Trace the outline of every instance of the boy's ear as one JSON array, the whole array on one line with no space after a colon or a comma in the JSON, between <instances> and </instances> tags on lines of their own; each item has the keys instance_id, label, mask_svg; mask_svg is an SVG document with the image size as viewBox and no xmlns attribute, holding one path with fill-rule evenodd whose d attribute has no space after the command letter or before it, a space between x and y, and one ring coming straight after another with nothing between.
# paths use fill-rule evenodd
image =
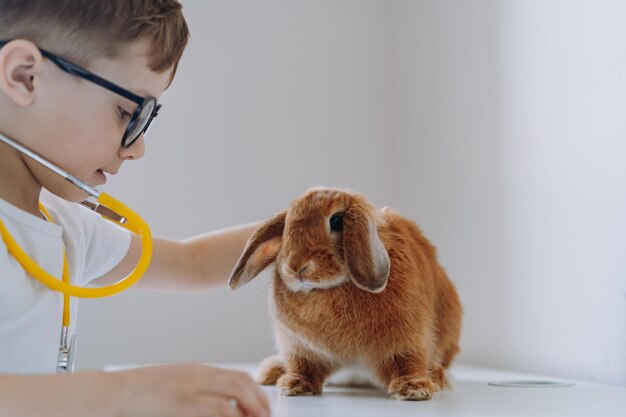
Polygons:
<instances>
[{"instance_id":1,"label":"boy's ear","mask_svg":"<svg viewBox=\"0 0 626 417\"><path fill-rule=\"evenodd\" d=\"M24 40L14 40L9 42L0 49L0 89L17 104L21 106L28 106L34 101L35 93L35 89L38 82L39 72L43 66L43 57L37 47L31 42Z\"/></svg>"}]
</instances>

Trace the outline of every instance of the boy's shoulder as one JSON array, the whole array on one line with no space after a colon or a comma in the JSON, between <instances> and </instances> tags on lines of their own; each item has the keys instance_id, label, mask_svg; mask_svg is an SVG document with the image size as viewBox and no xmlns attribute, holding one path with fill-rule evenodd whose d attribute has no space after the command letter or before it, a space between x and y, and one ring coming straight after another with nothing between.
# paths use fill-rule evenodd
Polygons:
<instances>
[{"instance_id":1,"label":"boy's shoulder","mask_svg":"<svg viewBox=\"0 0 626 417\"><path fill-rule=\"evenodd\" d=\"M65 249L69 263L71 280L79 286L106 273L124 257L130 245L130 236L129 232L103 219L97 214L75 203L69 202L48 192L43 191L40 200L52 219L52 223L25 212L0 199L0 217L4 222L16 242L45 270L52 271L56 268L47 269L45 265L58 265L59 259L62 263L62 254ZM6 245L2 242L0 248L4 256L8 255Z\"/></svg>"}]
</instances>

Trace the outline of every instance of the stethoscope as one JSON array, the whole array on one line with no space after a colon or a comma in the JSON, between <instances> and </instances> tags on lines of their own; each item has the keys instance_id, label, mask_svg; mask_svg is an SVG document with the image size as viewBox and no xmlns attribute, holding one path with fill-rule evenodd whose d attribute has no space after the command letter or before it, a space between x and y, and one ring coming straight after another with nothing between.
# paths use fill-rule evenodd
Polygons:
<instances>
[{"instance_id":1,"label":"stethoscope","mask_svg":"<svg viewBox=\"0 0 626 417\"><path fill-rule=\"evenodd\" d=\"M64 297L62 328L57 369L57 373L73 372L76 348L76 335L71 336L68 342L70 321L70 296L85 298L95 298L111 296L127 289L139 280L148 268L152 255L152 241L150 229L143 219L124 204L105 193L99 191L45 159L31 150L0 133L0 140L61 176L94 198L96 202L85 201L80 204L99 214L104 218L138 235L141 239L142 251L139 261L131 273L125 278L110 286L95 288L90 288L75 286L70 283L67 257L64 249L64 259L62 280L55 278L38 265L17 243L0 218L0 233L10 253L30 275L52 290L62 293ZM40 203L40 208L45 217L52 223L52 220L46 209Z\"/></svg>"}]
</instances>

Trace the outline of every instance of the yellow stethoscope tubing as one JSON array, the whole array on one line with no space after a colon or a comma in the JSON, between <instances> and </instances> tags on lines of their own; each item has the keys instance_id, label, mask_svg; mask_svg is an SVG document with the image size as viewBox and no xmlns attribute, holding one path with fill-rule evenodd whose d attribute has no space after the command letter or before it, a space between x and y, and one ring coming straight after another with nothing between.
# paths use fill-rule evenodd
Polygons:
<instances>
[{"instance_id":1,"label":"yellow stethoscope tubing","mask_svg":"<svg viewBox=\"0 0 626 417\"><path fill-rule=\"evenodd\" d=\"M110 286L94 288L80 287L64 281L56 278L42 268L20 247L0 220L0 231L8 250L29 274L51 289L62 293L67 296L71 296L83 298L97 298L110 296L125 290L138 281L148 268L152 255L152 241L150 229L143 219L122 203L105 193L100 193L98 203L109 208L127 219L126 223L122 224L114 222L139 235L142 246L142 251L139 261L133 270L126 278ZM64 262L64 277L66 274L67 262Z\"/></svg>"},{"instance_id":2,"label":"yellow stethoscope tubing","mask_svg":"<svg viewBox=\"0 0 626 417\"><path fill-rule=\"evenodd\" d=\"M66 294L63 294L64 300L63 308L62 323L63 327L69 327L70 323L70 296ZM69 284L70 280L68 264L67 257L65 249L63 249L63 257L64 259L62 275L62 281ZM40 210L48 220L50 223L54 223L52 218L47 210L43 204L39 203ZM5 238L5 234L10 236L5 230L2 230L3 241ZM5 229L4 225L0 219L0 229ZM11 237L10 240L14 240Z\"/></svg>"},{"instance_id":3,"label":"yellow stethoscope tubing","mask_svg":"<svg viewBox=\"0 0 626 417\"><path fill-rule=\"evenodd\" d=\"M12 255L30 275L51 289L63 293L67 301L72 296L83 298L98 298L111 296L127 289L138 281L147 270L151 260L153 249L151 232L147 224L141 217L128 207L109 195L94 188L12 139L0 133L0 140L61 176L96 199L98 203L95 209L96 212L99 206L103 206L121 217L120 221L101 215L106 219L140 236L142 251L139 261L131 273L118 282L109 286L94 288L81 287L72 285L69 281L69 272L67 272L67 262L64 258L64 276L68 276L66 280L59 280L40 267L17 243L10 234L2 222L0 220L0 232L9 251Z\"/></svg>"}]
</instances>

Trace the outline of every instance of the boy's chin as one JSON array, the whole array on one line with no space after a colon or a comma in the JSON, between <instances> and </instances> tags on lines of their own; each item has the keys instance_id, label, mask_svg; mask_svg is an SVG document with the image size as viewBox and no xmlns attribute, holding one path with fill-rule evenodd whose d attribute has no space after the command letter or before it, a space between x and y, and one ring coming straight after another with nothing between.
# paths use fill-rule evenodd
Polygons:
<instances>
[{"instance_id":1,"label":"boy's chin","mask_svg":"<svg viewBox=\"0 0 626 417\"><path fill-rule=\"evenodd\" d=\"M74 186L68 182L60 187L47 187L46 189L53 194L67 201L77 203L83 202L89 198L89 194L78 188Z\"/></svg>"},{"instance_id":2,"label":"boy's chin","mask_svg":"<svg viewBox=\"0 0 626 417\"><path fill-rule=\"evenodd\" d=\"M89 194L79 189L76 189L71 192L66 194L66 196L60 196L63 198L68 201L76 203L79 203L86 200L90 197Z\"/></svg>"}]
</instances>

